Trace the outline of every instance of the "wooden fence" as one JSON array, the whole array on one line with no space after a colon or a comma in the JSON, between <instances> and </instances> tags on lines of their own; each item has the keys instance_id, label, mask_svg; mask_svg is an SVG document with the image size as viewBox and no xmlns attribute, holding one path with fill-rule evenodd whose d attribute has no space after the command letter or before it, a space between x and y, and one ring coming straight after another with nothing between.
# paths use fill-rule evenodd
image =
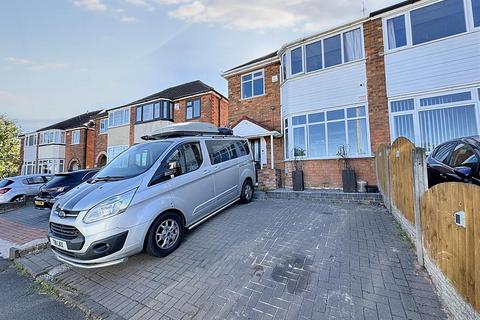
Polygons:
<instances>
[{"instance_id":1,"label":"wooden fence","mask_svg":"<svg viewBox=\"0 0 480 320\"><path fill-rule=\"evenodd\" d=\"M426 157L423 149L417 148L408 139L401 137L394 141L391 146L379 146L376 156L376 165L379 188L389 209L415 244L419 263L425 266L446 305L455 319L465 319L480 318L480 187L469 184L452 182L437 185L430 189L427 188ZM464 224L457 222L462 215Z\"/></svg>"}]
</instances>

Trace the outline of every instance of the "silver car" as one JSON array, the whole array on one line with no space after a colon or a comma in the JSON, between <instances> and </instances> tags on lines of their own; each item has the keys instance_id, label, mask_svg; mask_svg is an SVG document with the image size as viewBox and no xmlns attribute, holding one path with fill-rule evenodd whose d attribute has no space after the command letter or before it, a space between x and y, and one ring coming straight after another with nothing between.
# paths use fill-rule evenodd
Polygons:
<instances>
[{"instance_id":1,"label":"silver car","mask_svg":"<svg viewBox=\"0 0 480 320\"><path fill-rule=\"evenodd\" d=\"M49 240L53 250L59 260L78 267L91 268L113 265L126 261L127 257L144 250L151 255L159 257L168 255L179 246L186 229L191 229L235 202L249 203L253 198L255 179L255 170L253 160L247 140L231 136L217 135L208 137L204 136L182 136L134 145L115 158L93 178L68 192L57 201L53 207L50 216Z\"/></svg>"},{"instance_id":2,"label":"silver car","mask_svg":"<svg viewBox=\"0 0 480 320\"><path fill-rule=\"evenodd\" d=\"M5 178L2 180L0 180L0 203L15 202L19 202L24 201L27 196L33 196L37 194L42 186L52 178L52 175L36 174L38 175L30 175L11 177Z\"/></svg>"}]
</instances>

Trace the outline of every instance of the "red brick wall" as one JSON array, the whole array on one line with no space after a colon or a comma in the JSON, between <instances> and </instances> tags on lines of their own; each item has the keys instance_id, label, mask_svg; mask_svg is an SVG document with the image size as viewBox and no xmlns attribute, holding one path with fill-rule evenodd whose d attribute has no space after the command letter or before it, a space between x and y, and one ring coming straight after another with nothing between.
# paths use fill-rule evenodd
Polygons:
<instances>
[{"instance_id":1,"label":"red brick wall","mask_svg":"<svg viewBox=\"0 0 480 320\"><path fill-rule=\"evenodd\" d=\"M252 119L261 124L274 129L280 132L281 128L280 92L280 77L279 73L280 63L278 62L264 67L265 75L265 95L243 100L241 98L241 75L234 75L227 78L228 84L229 103L228 108L228 121L230 128L240 121L242 117L247 116ZM278 78L277 82L272 82L272 78L275 74Z\"/></svg>"},{"instance_id":2,"label":"red brick wall","mask_svg":"<svg viewBox=\"0 0 480 320\"><path fill-rule=\"evenodd\" d=\"M86 153L86 157L85 164L86 168L93 168L95 165L95 157L94 159L95 153L94 154L95 144L95 137L96 135L95 128L89 128L87 131Z\"/></svg>"},{"instance_id":3,"label":"red brick wall","mask_svg":"<svg viewBox=\"0 0 480 320\"><path fill-rule=\"evenodd\" d=\"M175 100L174 105L178 104L179 107L177 111L174 107L174 122L207 122L215 124L217 123L215 116L212 112L214 108L212 107L217 105L212 98L213 95L209 93L210 94L205 94L197 97L185 99ZM186 118L186 105L187 101L198 99L199 97L201 101L201 112L200 117L188 120Z\"/></svg>"},{"instance_id":4,"label":"red brick wall","mask_svg":"<svg viewBox=\"0 0 480 320\"><path fill-rule=\"evenodd\" d=\"M100 134L100 120L102 119L95 119L95 125L94 129L95 129L94 150L94 157L93 155L94 163L95 168L97 165L98 156L103 153L106 154L107 150L107 134Z\"/></svg>"},{"instance_id":5,"label":"red brick wall","mask_svg":"<svg viewBox=\"0 0 480 320\"><path fill-rule=\"evenodd\" d=\"M88 129L84 128L78 129L80 132L80 143L75 145L71 145L72 139L72 135L75 130L68 131L66 132L65 159L65 170L70 170L70 165L74 160L78 161L80 168L82 169L86 168L86 153L87 133Z\"/></svg>"},{"instance_id":6,"label":"red brick wall","mask_svg":"<svg viewBox=\"0 0 480 320\"><path fill-rule=\"evenodd\" d=\"M210 98L211 114L211 123L218 127L226 127L228 124L228 101L225 99L213 94L209 94Z\"/></svg>"},{"instance_id":7,"label":"red brick wall","mask_svg":"<svg viewBox=\"0 0 480 320\"><path fill-rule=\"evenodd\" d=\"M388 102L386 90L385 70L382 25L382 18L364 22L364 37L366 56L367 84L368 105L369 113L370 132L371 142L371 149L374 153L378 148L379 144L386 144L390 142L389 116L388 111Z\"/></svg>"}]
</instances>

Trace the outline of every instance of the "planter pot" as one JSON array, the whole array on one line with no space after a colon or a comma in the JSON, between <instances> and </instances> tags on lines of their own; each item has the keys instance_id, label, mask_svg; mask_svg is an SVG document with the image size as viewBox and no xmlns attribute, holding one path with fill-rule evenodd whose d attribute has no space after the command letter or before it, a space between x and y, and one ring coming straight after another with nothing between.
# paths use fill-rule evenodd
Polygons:
<instances>
[{"instance_id":1,"label":"planter pot","mask_svg":"<svg viewBox=\"0 0 480 320\"><path fill-rule=\"evenodd\" d=\"M348 193L354 193L356 190L356 180L355 171L352 169L351 169L342 170L342 172L343 192Z\"/></svg>"},{"instance_id":2,"label":"planter pot","mask_svg":"<svg viewBox=\"0 0 480 320\"><path fill-rule=\"evenodd\" d=\"M304 189L303 171L299 170L300 171L293 171L292 174L292 178L293 190L296 191L303 191Z\"/></svg>"}]
</instances>

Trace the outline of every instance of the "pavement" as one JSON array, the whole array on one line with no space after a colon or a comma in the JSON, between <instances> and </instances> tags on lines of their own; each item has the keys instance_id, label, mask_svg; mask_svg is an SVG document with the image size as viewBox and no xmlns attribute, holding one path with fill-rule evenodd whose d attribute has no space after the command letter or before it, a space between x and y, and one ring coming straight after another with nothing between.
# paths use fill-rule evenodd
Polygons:
<instances>
[{"instance_id":1,"label":"pavement","mask_svg":"<svg viewBox=\"0 0 480 320\"><path fill-rule=\"evenodd\" d=\"M37 284L33 284L30 279L19 274L12 264L3 259L0 259L0 320L10 320L14 319L31 320L57 320L71 319L76 320L84 319L83 313L76 309L71 308L64 303L55 299L48 294L42 293Z\"/></svg>"},{"instance_id":2,"label":"pavement","mask_svg":"<svg viewBox=\"0 0 480 320\"><path fill-rule=\"evenodd\" d=\"M390 214L382 206L350 203L331 203L327 201L287 200L271 200L255 201L247 205L235 205L189 232L181 246L166 258L156 258L141 254L131 257L126 264L100 269L65 268L63 273L54 272L54 284L71 290L73 299L82 307L103 318L116 319L371 319L447 319L426 271L417 265L414 250ZM50 250L17 260L23 265L34 265L39 261L56 271L60 267L49 261L54 258Z\"/></svg>"},{"instance_id":3,"label":"pavement","mask_svg":"<svg viewBox=\"0 0 480 320\"><path fill-rule=\"evenodd\" d=\"M38 210L31 205L14 210L6 212L0 214L0 256L7 258L9 255L9 248L14 247L24 249L38 245L47 241L46 237L48 224L49 212L48 210Z\"/></svg>"}]
</instances>

